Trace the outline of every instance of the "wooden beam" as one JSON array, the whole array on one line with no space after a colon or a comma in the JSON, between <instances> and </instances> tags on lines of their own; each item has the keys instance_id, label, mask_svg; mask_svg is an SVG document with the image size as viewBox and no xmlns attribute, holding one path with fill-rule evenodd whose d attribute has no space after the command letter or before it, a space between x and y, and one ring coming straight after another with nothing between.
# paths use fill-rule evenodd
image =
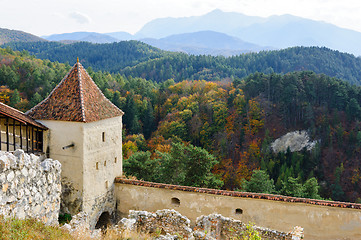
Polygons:
<instances>
[{"instance_id":1,"label":"wooden beam","mask_svg":"<svg viewBox=\"0 0 361 240\"><path fill-rule=\"evenodd\" d=\"M38 130L39 129L35 128L35 150L38 151Z\"/></svg>"},{"instance_id":2,"label":"wooden beam","mask_svg":"<svg viewBox=\"0 0 361 240\"><path fill-rule=\"evenodd\" d=\"M6 137L7 147L7 151L9 151L9 117L6 117Z\"/></svg>"},{"instance_id":3,"label":"wooden beam","mask_svg":"<svg viewBox=\"0 0 361 240\"><path fill-rule=\"evenodd\" d=\"M0 122L0 152L2 149L2 143L1 134L2 136L1 129L1 120Z\"/></svg>"},{"instance_id":4,"label":"wooden beam","mask_svg":"<svg viewBox=\"0 0 361 240\"><path fill-rule=\"evenodd\" d=\"M22 132L22 124L20 121L20 148L23 149L23 145ZM0 140L1 142L1 138Z\"/></svg>"},{"instance_id":5,"label":"wooden beam","mask_svg":"<svg viewBox=\"0 0 361 240\"><path fill-rule=\"evenodd\" d=\"M28 129L28 125L26 125L26 152L29 152L29 136Z\"/></svg>"},{"instance_id":6,"label":"wooden beam","mask_svg":"<svg viewBox=\"0 0 361 240\"><path fill-rule=\"evenodd\" d=\"M34 128L32 125L31 130L31 139L32 147L31 145L32 151L33 154L34 152Z\"/></svg>"},{"instance_id":7,"label":"wooden beam","mask_svg":"<svg viewBox=\"0 0 361 240\"><path fill-rule=\"evenodd\" d=\"M39 129L39 134L38 138L39 146L39 151L42 152L43 152L43 130Z\"/></svg>"},{"instance_id":8,"label":"wooden beam","mask_svg":"<svg viewBox=\"0 0 361 240\"><path fill-rule=\"evenodd\" d=\"M16 130L15 123L15 119L13 119L13 145L14 149L13 149L15 152L16 148Z\"/></svg>"}]
</instances>

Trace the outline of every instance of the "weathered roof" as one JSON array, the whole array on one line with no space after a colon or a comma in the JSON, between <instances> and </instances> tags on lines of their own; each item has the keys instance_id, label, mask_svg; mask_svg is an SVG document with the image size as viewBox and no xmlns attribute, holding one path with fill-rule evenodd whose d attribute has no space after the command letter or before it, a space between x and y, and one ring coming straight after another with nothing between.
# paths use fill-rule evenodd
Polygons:
<instances>
[{"instance_id":1,"label":"weathered roof","mask_svg":"<svg viewBox=\"0 0 361 240\"><path fill-rule=\"evenodd\" d=\"M0 102L0 114L7 116L16 120L20 122L24 123L24 125L31 125L39 128L45 130L48 128L36 121L32 118L26 115L22 112L5 104Z\"/></svg>"},{"instance_id":2,"label":"weathered roof","mask_svg":"<svg viewBox=\"0 0 361 240\"><path fill-rule=\"evenodd\" d=\"M56 120L82 122L92 122L123 115L124 113L106 98L101 91L96 85L84 68L78 61L70 71L49 95L48 97L27 112L26 114L36 119L43 120Z\"/></svg>"}]
</instances>

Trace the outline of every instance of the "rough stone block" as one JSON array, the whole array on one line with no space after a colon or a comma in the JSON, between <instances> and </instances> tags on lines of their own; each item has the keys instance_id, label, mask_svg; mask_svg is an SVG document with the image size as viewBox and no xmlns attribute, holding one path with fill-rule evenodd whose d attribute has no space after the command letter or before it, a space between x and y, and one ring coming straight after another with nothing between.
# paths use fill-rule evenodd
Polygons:
<instances>
[{"instance_id":1,"label":"rough stone block","mask_svg":"<svg viewBox=\"0 0 361 240\"><path fill-rule=\"evenodd\" d=\"M7 181L10 182L14 179L15 175L13 171L9 172L11 173L8 173L7 177Z\"/></svg>"}]
</instances>

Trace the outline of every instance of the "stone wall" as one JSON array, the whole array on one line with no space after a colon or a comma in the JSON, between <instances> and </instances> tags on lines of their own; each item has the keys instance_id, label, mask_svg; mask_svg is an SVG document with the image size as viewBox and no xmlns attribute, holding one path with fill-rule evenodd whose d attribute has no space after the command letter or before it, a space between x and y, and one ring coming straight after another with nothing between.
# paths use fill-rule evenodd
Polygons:
<instances>
[{"instance_id":1,"label":"stone wall","mask_svg":"<svg viewBox=\"0 0 361 240\"><path fill-rule=\"evenodd\" d=\"M127 218L122 218L118 225L122 228L140 232L150 233L152 234L157 233L162 235L168 239L193 239L197 240L206 239L240 239L251 232L258 232L258 235L262 237L262 239L282 240L301 239L303 236L302 228L296 227L291 231L287 233L245 224L238 220L224 217L219 214L213 214L206 216L201 216L197 218L195 223L193 223L194 227L192 230L190 220L185 216L174 210L164 209L155 212L139 211L130 210Z\"/></svg>"},{"instance_id":2,"label":"stone wall","mask_svg":"<svg viewBox=\"0 0 361 240\"><path fill-rule=\"evenodd\" d=\"M31 218L35 218L40 220L47 224L57 224L60 206L61 188L61 165L58 161L50 159L43 160L39 157L32 154L28 155L22 150L17 150L13 153L0 151L0 214L6 217Z\"/></svg>"},{"instance_id":3,"label":"stone wall","mask_svg":"<svg viewBox=\"0 0 361 240\"><path fill-rule=\"evenodd\" d=\"M305 239L361 239L361 204L339 202L289 197L279 195L239 192L163 184L129 179L117 178L115 182L115 193L117 201L117 209L120 216L126 216L130 210L142 210L155 212L160 209L174 209L183 215L188 217L192 223L195 223L197 218L203 215L209 215L215 213L221 214L222 216L239 220L245 223L251 222L258 226L276 230L280 232L288 232L296 226L301 226L304 230Z\"/></svg>"}]
</instances>

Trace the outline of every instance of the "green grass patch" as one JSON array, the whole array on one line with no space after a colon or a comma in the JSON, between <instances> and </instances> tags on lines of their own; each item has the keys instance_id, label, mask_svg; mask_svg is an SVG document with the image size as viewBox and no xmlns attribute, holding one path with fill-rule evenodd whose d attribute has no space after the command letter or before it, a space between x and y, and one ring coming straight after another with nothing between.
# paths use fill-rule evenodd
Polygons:
<instances>
[{"instance_id":1,"label":"green grass patch","mask_svg":"<svg viewBox=\"0 0 361 240\"><path fill-rule=\"evenodd\" d=\"M69 239L73 239L70 234L66 231L53 226L47 226L43 223L34 219L27 219L23 220L12 218L5 218L2 216L0 216L0 240L35 240L40 239L38 240L49 239L49 240L56 239L62 240Z\"/></svg>"}]
</instances>

